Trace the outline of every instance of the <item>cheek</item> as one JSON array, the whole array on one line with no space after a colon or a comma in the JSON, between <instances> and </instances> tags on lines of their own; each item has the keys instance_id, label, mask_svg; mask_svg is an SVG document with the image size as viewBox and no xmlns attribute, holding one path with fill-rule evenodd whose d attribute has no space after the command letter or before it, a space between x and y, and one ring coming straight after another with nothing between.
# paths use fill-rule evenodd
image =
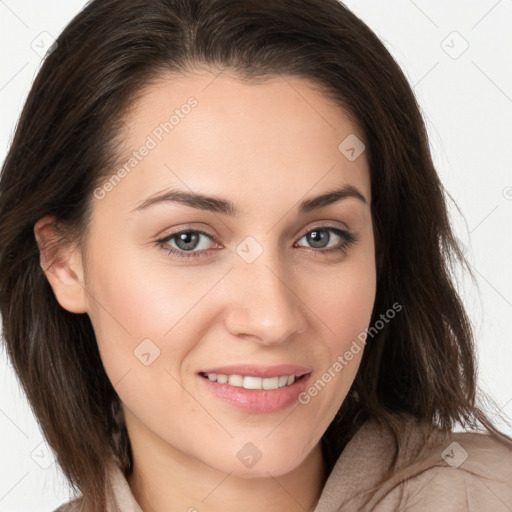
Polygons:
<instances>
[{"instance_id":1,"label":"cheek","mask_svg":"<svg viewBox=\"0 0 512 512\"><path fill-rule=\"evenodd\" d=\"M188 274L178 271L170 272L165 263L165 256L160 255L158 248L153 249L158 258L144 260L137 252L142 252L135 247L123 247L121 242L108 245L97 253L96 260L91 262L93 272L87 286L94 298L90 304L92 312L99 326L112 325L134 338L147 337L157 334L161 336L174 326L191 308L201 292L202 288L199 280L191 280Z\"/></svg>"},{"instance_id":2,"label":"cheek","mask_svg":"<svg viewBox=\"0 0 512 512\"><path fill-rule=\"evenodd\" d=\"M90 264L92 271L87 287L90 292L89 313L104 365L113 382L136 363L141 363L137 359L137 347L145 340L151 340L157 348L161 345L160 340L165 332L169 331L177 321L183 305L183 299L169 303L169 296L178 292L181 283L174 281L171 289L169 283L158 282L154 271L143 265L126 250L121 249L122 245L112 241L112 245L104 244L102 251L98 250ZM153 357L160 350L153 347ZM98 242L97 247L102 247Z\"/></svg>"},{"instance_id":3,"label":"cheek","mask_svg":"<svg viewBox=\"0 0 512 512\"><path fill-rule=\"evenodd\" d=\"M170 427L167 423L169 410L178 410L188 414L193 414L194 403L190 403L173 377L179 379L178 367L193 347L193 342L197 337L184 334L184 329L191 329L188 314L204 292L205 285L194 286L179 273L146 265L125 251L118 250L117 259L113 250L108 261L94 263L94 275L89 285L93 297L90 314L104 368L122 402L142 418L158 420L164 430Z\"/></svg>"},{"instance_id":4,"label":"cheek","mask_svg":"<svg viewBox=\"0 0 512 512\"><path fill-rule=\"evenodd\" d=\"M373 258L364 256L364 258L354 259L339 267L337 272L332 272L320 290L317 287L315 293L311 287L311 299L314 309L319 312L319 316L328 329L330 345L338 351L343 349L368 326L373 308L376 290L376 277L375 266Z\"/></svg>"},{"instance_id":5,"label":"cheek","mask_svg":"<svg viewBox=\"0 0 512 512\"><path fill-rule=\"evenodd\" d=\"M322 434L334 417L346 396L358 371L365 345L365 333L370 321L375 298L376 286L376 275L373 257L353 259L331 276L328 285L324 284L322 293L310 293L311 307L322 320L324 336L323 343L316 352L317 359L320 363L316 365L316 373L299 401L307 410L310 415L322 419L316 426L317 432Z\"/></svg>"},{"instance_id":6,"label":"cheek","mask_svg":"<svg viewBox=\"0 0 512 512\"><path fill-rule=\"evenodd\" d=\"M155 247L154 251L155 257L151 259L142 257L143 252L135 248L123 247L122 242L106 237L102 244L98 242L97 258L90 262L92 271L87 287L91 295L89 315L94 329L100 353L106 372L112 382L116 383L130 371L130 382L136 377L141 386L148 379L147 388L156 388L160 385L157 379L162 379L162 385L168 385L171 378L167 371L179 378L179 368L204 332L215 318L214 304L208 300L208 294L222 273L205 266L173 268L168 263L164 252Z\"/></svg>"}]
</instances>

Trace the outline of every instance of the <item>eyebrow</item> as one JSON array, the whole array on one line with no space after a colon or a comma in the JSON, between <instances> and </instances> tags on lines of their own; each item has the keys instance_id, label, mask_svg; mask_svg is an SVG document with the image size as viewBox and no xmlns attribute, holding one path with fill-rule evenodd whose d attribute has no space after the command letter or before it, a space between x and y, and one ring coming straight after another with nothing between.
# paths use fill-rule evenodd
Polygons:
<instances>
[{"instance_id":1,"label":"eyebrow","mask_svg":"<svg viewBox=\"0 0 512 512\"><path fill-rule=\"evenodd\" d=\"M235 217L239 217L242 213L233 202L229 200L213 196L208 196L203 194L176 189L171 189L160 192L151 196L145 200L138 206L131 211L134 212L145 210L154 205L162 203L176 203L188 206L194 208L223 214ZM366 204L367 202L362 193L355 187L351 185L345 185L338 189L330 191L315 197L304 200L299 205L298 210L299 214L304 214L327 206L344 199L351 198L355 198Z\"/></svg>"}]
</instances>

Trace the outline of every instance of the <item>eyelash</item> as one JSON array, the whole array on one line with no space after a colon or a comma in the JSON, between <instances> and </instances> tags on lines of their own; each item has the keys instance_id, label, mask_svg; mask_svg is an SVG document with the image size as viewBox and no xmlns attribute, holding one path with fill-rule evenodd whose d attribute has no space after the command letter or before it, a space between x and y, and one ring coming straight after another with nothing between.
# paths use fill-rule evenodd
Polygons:
<instances>
[{"instance_id":1,"label":"eyelash","mask_svg":"<svg viewBox=\"0 0 512 512\"><path fill-rule=\"evenodd\" d=\"M340 246L328 249L321 249L309 248L315 253L329 254L336 253L345 253L351 245L357 242L359 237L355 233L332 226L318 226L308 231L301 236L299 240L311 232L324 230L333 233L338 236L344 241ZM188 229L173 233L156 242L160 247L170 255L182 259L208 257L201 255L209 250L195 251L187 251L164 247L167 243L179 235L186 233L194 233L204 235L216 243L220 243L211 235L201 230L193 229Z\"/></svg>"}]
</instances>

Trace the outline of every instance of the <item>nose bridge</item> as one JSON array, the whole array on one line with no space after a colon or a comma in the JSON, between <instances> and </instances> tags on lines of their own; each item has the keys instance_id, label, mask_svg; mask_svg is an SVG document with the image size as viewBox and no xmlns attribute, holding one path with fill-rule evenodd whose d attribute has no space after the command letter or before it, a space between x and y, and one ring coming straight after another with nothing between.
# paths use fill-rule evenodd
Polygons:
<instances>
[{"instance_id":1,"label":"nose bridge","mask_svg":"<svg viewBox=\"0 0 512 512\"><path fill-rule=\"evenodd\" d=\"M283 259L279 255L278 249L271 248L269 242L265 244L249 237L237 246L237 255L234 259L234 266L231 278L235 280L236 300L228 316L228 329L234 334L252 335L258 337L260 342L267 344L275 344L285 340L294 332L302 332L305 328L305 319L302 313L301 301L294 287L294 283L290 281L288 269L284 268Z\"/></svg>"}]
</instances>

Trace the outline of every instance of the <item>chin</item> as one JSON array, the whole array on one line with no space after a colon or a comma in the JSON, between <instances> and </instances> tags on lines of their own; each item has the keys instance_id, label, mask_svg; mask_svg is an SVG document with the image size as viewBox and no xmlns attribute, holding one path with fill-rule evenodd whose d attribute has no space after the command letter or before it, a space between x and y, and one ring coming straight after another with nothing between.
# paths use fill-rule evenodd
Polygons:
<instances>
[{"instance_id":1,"label":"chin","mask_svg":"<svg viewBox=\"0 0 512 512\"><path fill-rule=\"evenodd\" d=\"M305 460L300 458L300 454L298 452L295 457L291 457L289 452L282 452L276 449L272 454L258 453L255 449L252 454L248 446L244 454L244 448L237 453L234 459L230 457L228 459L224 459L223 464L219 464L219 460L213 461L212 467L216 468L220 471L231 474L231 476L242 478L268 478L269 474L277 477L292 472ZM252 455L245 455L250 453Z\"/></svg>"}]
</instances>

